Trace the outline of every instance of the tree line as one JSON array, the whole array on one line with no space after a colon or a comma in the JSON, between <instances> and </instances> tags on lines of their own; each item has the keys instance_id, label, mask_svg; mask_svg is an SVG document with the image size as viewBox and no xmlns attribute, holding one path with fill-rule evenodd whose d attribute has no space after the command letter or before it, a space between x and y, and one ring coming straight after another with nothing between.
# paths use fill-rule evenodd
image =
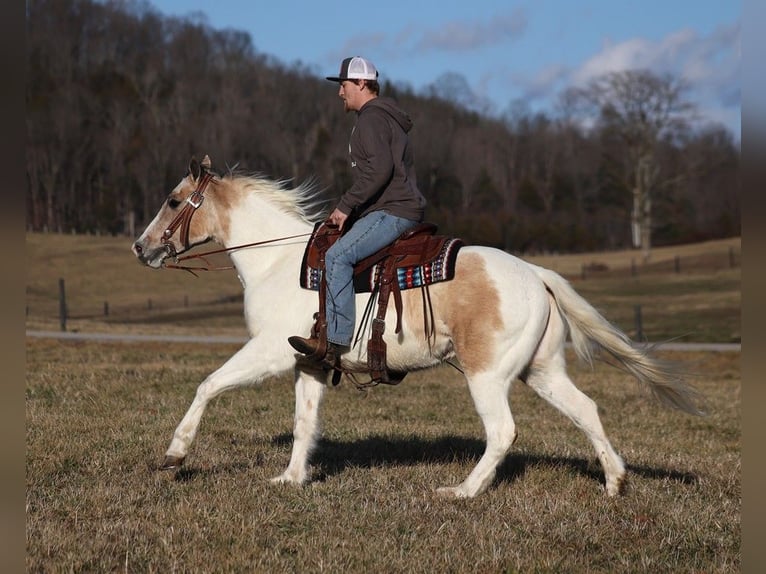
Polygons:
<instances>
[{"instance_id":1,"label":"tree line","mask_svg":"<svg viewBox=\"0 0 766 574\"><path fill-rule=\"evenodd\" d=\"M167 194L183 176L190 157L209 154L220 172L232 168L300 182L313 177L330 199L338 197L351 183L347 146L353 118L344 114L335 85L325 81L322 74L299 62L288 65L255 49L252 36L242 31L212 29L203 17L164 17L147 2L75 0L28 0L26 6L27 226L29 230L116 234L134 233L150 221ZM647 256L651 244L669 244L740 235L739 145L723 126L696 121L681 80L640 69L606 75L585 87L564 90L554 111L534 113L515 101L500 116L487 113L460 76L450 73L418 92L406 84L384 81L381 94L396 98L414 119L413 139L419 186L429 202L427 216L442 232L516 252L573 251L643 247Z\"/></svg>"}]
</instances>

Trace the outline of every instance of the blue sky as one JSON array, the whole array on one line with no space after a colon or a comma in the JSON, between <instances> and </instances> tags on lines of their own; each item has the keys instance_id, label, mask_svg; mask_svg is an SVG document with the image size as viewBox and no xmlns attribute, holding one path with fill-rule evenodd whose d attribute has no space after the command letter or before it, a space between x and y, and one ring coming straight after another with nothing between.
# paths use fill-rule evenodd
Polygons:
<instances>
[{"instance_id":1,"label":"blue sky","mask_svg":"<svg viewBox=\"0 0 766 574\"><path fill-rule=\"evenodd\" d=\"M165 15L183 17L202 13L210 26L219 29L231 28L249 33L258 52L268 54L286 64L300 62L321 77L335 73L343 56L360 55L371 59L378 68L382 79L409 86L418 91L435 82L446 72L461 75L475 95L489 102L492 113L502 113L513 101L521 101L532 110L553 111L556 96L567 86L579 85L603 73L641 67L685 79L691 87L687 95L705 118L725 124L739 140L741 125L741 3L729 0L644 0L640 1L600 0L408 0L389 0L376 2L269 0L149 0L149 4Z\"/></svg>"}]
</instances>

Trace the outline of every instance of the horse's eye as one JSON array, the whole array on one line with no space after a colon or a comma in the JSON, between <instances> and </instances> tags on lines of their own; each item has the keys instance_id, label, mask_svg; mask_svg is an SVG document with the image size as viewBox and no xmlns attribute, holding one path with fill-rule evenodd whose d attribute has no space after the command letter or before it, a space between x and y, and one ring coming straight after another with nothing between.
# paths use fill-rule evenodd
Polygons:
<instances>
[{"instance_id":1,"label":"horse's eye","mask_svg":"<svg viewBox=\"0 0 766 574\"><path fill-rule=\"evenodd\" d=\"M168 200L168 204L170 208L174 209L178 207L179 206L181 202L178 200L174 198L169 198Z\"/></svg>"}]
</instances>

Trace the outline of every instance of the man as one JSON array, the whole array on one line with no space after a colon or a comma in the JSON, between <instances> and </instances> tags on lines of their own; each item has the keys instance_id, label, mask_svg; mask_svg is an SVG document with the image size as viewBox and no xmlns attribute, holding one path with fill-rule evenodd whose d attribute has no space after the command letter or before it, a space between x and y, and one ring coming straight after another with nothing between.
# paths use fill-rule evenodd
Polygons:
<instances>
[{"instance_id":1,"label":"man","mask_svg":"<svg viewBox=\"0 0 766 574\"><path fill-rule=\"evenodd\" d=\"M417 187L413 156L408 136L413 124L407 113L401 110L392 99L379 96L378 72L372 62L360 57L352 57L342 60L339 75L326 78L340 84L338 95L343 100L345 112L357 112L356 122L350 135L349 152L354 184L341 197L327 221L339 226L342 235L325 254L327 332L327 353L321 362L331 369L341 355L349 350L355 327L355 296L353 288L353 265L393 242L402 233L423 221L426 200ZM293 336L288 340L296 350L307 355L316 352L319 340Z\"/></svg>"}]
</instances>

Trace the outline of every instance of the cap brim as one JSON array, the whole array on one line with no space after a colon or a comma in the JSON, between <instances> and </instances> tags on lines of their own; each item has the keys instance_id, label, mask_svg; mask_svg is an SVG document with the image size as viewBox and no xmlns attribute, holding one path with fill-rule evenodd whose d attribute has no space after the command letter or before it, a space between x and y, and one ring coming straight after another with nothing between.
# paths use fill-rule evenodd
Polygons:
<instances>
[{"instance_id":1,"label":"cap brim","mask_svg":"<svg viewBox=\"0 0 766 574\"><path fill-rule=\"evenodd\" d=\"M348 78L334 77L326 77L327 80L335 82L341 82L347 79Z\"/></svg>"}]
</instances>

